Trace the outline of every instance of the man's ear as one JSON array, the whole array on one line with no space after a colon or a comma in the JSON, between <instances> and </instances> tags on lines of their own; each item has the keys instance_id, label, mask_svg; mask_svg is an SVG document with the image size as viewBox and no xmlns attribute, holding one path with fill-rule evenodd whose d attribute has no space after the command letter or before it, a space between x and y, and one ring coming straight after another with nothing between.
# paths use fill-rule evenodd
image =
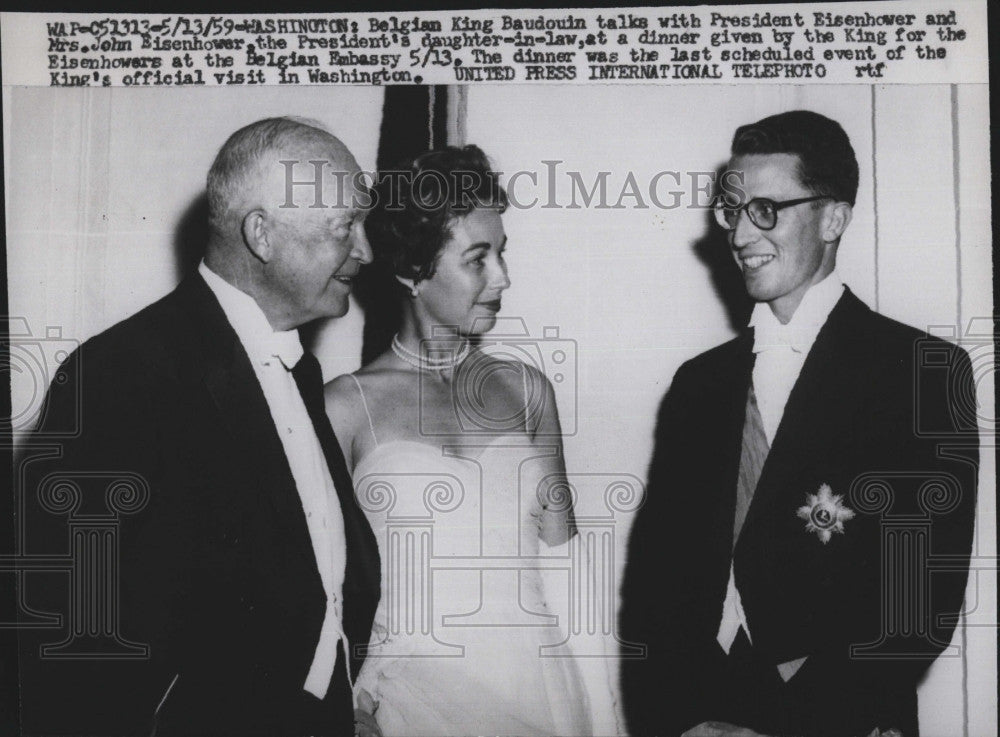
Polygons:
<instances>
[{"instance_id":1,"label":"man's ear","mask_svg":"<svg viewBox=\"0 0 1000 737\"><path fill-rule=\"evenodd\" d=\"M254 209L245 215L241 224L241 230L244 242L250 252L260 261L265 264L269 262L273 255L273 245L270 241L267 225L267 215L262 209Z\"/></svg>"},{"instance_id":2,"label":"man's ear","mask_svg":"<svg viewBox=\"0 0 1000 737\"><path fill-rule=\"evenodd\" d=\"M846 202L834 202L832 206L828 206L826 218L823 223L823 240L827 242L834 242L838 241L850 223L852 218L853 210L852 206Z\"/></svg>"}]
</instances>

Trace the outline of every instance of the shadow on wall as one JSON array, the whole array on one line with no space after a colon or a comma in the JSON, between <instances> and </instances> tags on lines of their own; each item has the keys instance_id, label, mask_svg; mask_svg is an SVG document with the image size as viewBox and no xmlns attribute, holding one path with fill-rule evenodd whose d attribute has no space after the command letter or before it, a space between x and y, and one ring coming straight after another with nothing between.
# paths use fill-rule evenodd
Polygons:
<instances>
[{"instance_id":1,"label":"shadow on wall","mask_svg":"<svg viewBox=\"0 0 1000 737\"><path fill-rule=\"evenodd\" d=\"M741 273L732 256L727 233L716 222L712 208L705 208L704 213L706 232L703 237L694 242L692 247L699 260L708 268L716 296L725 308L730 327L736 332L741 332L746 326L754 303L747 295ZM722 182L722 174L727 170L727 164L723 164L716 168L715 182ZM712 196L719 195L717 190Z\"/></svg>"},{"instance_id":2,"label":"shadow on wall","mask_svg":"<svg viewBox=\"0 0 1000 737\"><path fill-rule=\"evenodd\" d=\"M401 328L403 290L396 281L391 268L381 261L377 261L362 268L355 292L355 296L365 315L364 335L362 353L362 365L369 363L389 348L393 335Z\"/></svg>"},{"instance_id":3,"label":"shadow on wall","mask_svg":"<svg viewBox=\"0 0 1000 737\"><path fill-rule=\"evenodd\" d=\"M208 203L207 194L202 191L189 205L179 219L175 230L173 243L174 247L176 274L178 281L194 272L205 253L209 233L208 224Z\"/></svg>"}]
</instances>

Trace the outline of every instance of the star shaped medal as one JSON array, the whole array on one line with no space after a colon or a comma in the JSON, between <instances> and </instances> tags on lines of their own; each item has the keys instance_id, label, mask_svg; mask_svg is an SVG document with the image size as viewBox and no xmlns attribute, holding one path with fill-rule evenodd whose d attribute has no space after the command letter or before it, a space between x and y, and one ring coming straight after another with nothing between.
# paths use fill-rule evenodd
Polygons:
<instances>
[{"instance_id":1,"label":"star shaped medal","mask_svg":"<svg viewBox=\"0 0 1000 737\"><path fill-rule=\"evenodd\" d=\"M797 516L806 521L806 530L817 534L820 540L824 545L828 543L834 533L843 534L845 529L843 523L855 517L855 512L843 504L841 495L834 495L828 484L822 484L817 494L807 494L807 504L797 509Z\"/></svg>"}]
</instances>

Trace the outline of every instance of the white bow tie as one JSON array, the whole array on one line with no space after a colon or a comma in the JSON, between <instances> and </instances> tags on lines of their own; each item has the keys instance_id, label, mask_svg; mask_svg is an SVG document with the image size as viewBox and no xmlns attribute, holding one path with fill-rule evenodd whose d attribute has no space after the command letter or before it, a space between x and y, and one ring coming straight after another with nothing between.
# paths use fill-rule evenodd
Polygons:
<instances>
[{"instance_id":1,"label":"white bow tie","mask_svg":"<svg viewBox=\"0 0 1000 737\"><path fill-rule=\"evenodd\" d=\"M292 370L304 354L303 348L297 331L291 330L280 332L274 332L267 336L265 356L278 358L287 370Z\"/></svg>"},{"instance_id":2,"label":"white bow tie","mask_svg":"<svg viewBox=\"0 0 1000 737\"><path fill-rule=\"evenodd\" d=\"M807 350L809 343L809 337L801 330L791 326L778 323L766 323L754 326L754 338L753 353L759 353L771 350L784 349L790 349L800 354Z\"/></svg>"}]
</instances>

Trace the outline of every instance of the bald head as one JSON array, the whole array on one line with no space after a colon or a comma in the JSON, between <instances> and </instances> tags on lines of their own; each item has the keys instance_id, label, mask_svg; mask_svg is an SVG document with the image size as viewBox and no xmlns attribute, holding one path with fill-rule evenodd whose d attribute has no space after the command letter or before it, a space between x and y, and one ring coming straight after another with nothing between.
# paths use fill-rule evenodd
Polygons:
<instances>
[{"instance_id":1,"label":"bald head","mask_svg":"<svg viewBox=\"0 0 1000 737\"><path fill-rule=\"evenodd\" d=\"M209 224L214 237L227 240L237 237L245 214L256 208L274 207L284 202L284 179L287 168L280 161L307 162L313 160L327 161L333 169L350 172L358 168L350 151L319 122L302 118L282 117L261 120L246 126L232 134L219 151L208 173L207 192L209 207Z\"/></svg>"},{"instance_id":2,"label":"bald head","mask_svg":"<svg viewBox=\"0 0 1000 737\"><path fill-rule=\"evenodd\" d=\"M258 121L235 132L221 148L209 172L207 183L210 235L204 262L211 270L255 299L275 329L288 329L320 317L340 316L346 312L351 283L360 265L372 260L363 225L365 187L355 158L344 144L317 122L295 118L274 118Z\"/></svg>"}]
</instances>

